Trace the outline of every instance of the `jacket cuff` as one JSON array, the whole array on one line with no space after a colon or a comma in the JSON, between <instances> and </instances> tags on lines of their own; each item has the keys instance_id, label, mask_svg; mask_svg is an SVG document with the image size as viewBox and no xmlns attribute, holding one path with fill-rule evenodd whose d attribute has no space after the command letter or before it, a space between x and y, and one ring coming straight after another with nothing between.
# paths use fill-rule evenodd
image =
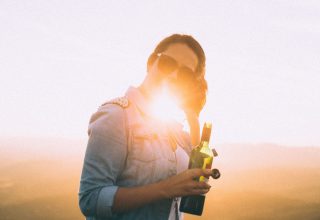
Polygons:
<instances>
[{"instance_id":1,"label":"jacket cuff","mask_svg":"<svg viewBox=\"0 0 320 220\"><path fill-rule=\"evenodd\" d=\"M118 188L118 186L106 186L101 189L98 196L97 207L97 215L102 218L111 217L112 215L112 211L111 209L113 205L114 199L115 194Z\"/></svg>"}]
</instances>

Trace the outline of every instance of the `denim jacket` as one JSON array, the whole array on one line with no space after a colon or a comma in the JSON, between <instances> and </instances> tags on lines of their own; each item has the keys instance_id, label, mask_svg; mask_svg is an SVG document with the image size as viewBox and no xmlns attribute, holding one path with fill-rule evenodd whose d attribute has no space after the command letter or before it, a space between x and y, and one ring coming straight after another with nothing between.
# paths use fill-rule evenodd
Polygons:
<instances>
[{"instance_id":1,"label":"denim jacket","mask_svg":"<svg viewBox=\"0 0 320 220\"><path fill-rule=\"evenodd\" d=\"M169 215L172 199L163 199L125 213L113 213L111 209L116 191L120 187L128 187L141 186L157 182L177 174L176 157L175 149L177 144L182 147L190 155L192 147L189 134L183 131L181 125L177 123L165 123L151 116L148 104L137 88L130 87L126 93L125 97L129 102L128 108L114 103L108 102L100 107L97 112L93 114L90 120L88 132L89 138L85 155L80 183L79 198L79 205L82 212L89 220L124 219L137 219L142 220L146 219L163 220L167 220Z\"/></svg>"}]
</instances>

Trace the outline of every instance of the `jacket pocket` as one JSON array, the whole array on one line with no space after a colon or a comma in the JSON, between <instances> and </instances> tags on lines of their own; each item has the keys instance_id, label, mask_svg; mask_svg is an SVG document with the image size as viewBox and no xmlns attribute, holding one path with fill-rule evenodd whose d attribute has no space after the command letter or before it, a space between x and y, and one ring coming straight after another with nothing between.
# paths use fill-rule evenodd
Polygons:
<instances>
[{"instance_id":1,"label":"jacket pocket","mask_svg":"<svg viewBox=\"0 0 320 220\"><path fill-rule=\"evenodd\" d=\"M157 147L158 135L154 132L150 130L139 128L132 130L131 143L130 151L128 156L132 158L130 159L137 160L143 162L148 162L157 160L159 157L157 151Z\"/></svg>"}]
</instances>

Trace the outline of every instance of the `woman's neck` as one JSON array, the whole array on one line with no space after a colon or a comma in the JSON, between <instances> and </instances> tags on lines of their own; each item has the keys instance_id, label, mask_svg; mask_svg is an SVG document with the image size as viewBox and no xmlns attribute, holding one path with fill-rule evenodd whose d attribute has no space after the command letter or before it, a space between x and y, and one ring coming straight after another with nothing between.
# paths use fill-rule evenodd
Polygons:
<instances>
[{"instance_id":1,"label":"woman's neck","mask_svg":"<svg viewBox=\"0 0 320 220\"><path fill-rule=\"evenodd\" d=\"M156 95L160 89L160 85L148 77L147 77L138 88L141 93L148 101L152 101L152 100Z\"/></svg>"}]
</instances>

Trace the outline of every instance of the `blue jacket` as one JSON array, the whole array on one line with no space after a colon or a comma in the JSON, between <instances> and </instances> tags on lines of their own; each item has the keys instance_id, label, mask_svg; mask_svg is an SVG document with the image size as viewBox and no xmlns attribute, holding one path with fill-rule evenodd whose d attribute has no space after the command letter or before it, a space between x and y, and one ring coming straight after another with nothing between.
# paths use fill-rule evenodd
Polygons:
<instances>
[{"instance_id":1,"label":"blue jacket","mask_svg":"<svg viewBox=\"0 0 320 220\"><path fill-rule=\"evenodd\" d=\"M158 201L136 209L126 213L117 214L112 212L111 208L113 204L114 197L118 187L127 187L140 186L160 181L178 173L175 148L177 144L182 147L189 155L192 148L189 134L183 131L181 125L177 123L165 123L151 116L148 104L137 88L130 87L127 92L124 98L111 101L104 104L91 117L88 130L89 138L85 155L80 183L79 198L79 205L82 212L89 220L120 219L137 219L142 220L146 219L163 220L167 220L169 215L172 199L166 199Z\"/></svg>"}]
</instances>

